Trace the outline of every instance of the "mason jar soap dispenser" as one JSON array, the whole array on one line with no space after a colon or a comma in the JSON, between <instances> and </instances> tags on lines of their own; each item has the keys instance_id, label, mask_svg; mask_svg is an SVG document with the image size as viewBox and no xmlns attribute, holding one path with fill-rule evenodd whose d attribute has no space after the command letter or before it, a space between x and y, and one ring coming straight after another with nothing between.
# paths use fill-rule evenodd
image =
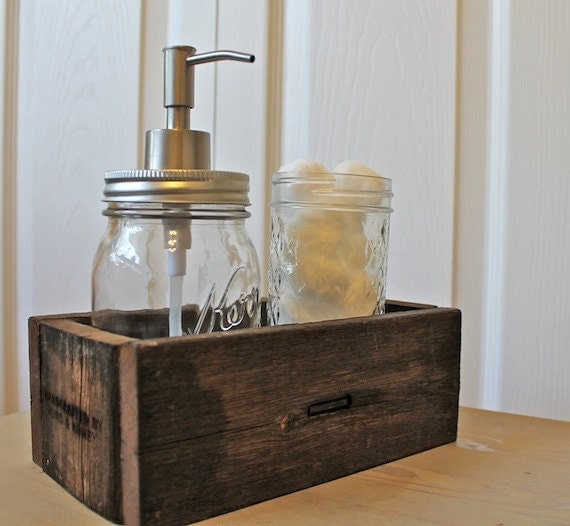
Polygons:
<instances>
[{"instance_id":1,"label":"mason jar soap dispenser","mask_svg":"<svg viewBox=\"0 0 570 526\"><path fill-rule=\"evenodd\" d=\"M248 207L249 176L242 173L212 170L210 164L210 139L208 133L190 129L190 111L194 106L194 67L199 64L221 60L254 61L254 56L230 51L221 51L199 54L190 45L164 48L164 105L167 111L166 128L146 131L145 168L105 172L104 198L108 206L102 213L108 217L108 227L95 256L92 279L92 324L101 329L137 338L176 336L259 325L259 266L256 251L245 229L245 219L249 217Z\"/></svg>"}]
</instances>

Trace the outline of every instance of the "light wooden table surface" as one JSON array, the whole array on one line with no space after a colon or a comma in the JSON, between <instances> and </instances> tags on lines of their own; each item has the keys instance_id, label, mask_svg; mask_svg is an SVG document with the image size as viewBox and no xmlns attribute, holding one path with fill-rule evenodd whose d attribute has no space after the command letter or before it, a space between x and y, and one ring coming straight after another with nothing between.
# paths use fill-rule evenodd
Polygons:
<instances>
[{"instance_id":1,"label":"light wooden table surface","mask_svg":"<svg viewBox=\"0 0 570 526\"><path fill-rule=\"evenodd\" d=\"M444 446L322 485L202 522L203 526L236 525L260 526L365 525L431 524L446 525L570 525L570 423L462 408L460 412L459 437L457 443ZM31 461L30 413L19 413L0 418L0 525L75 525L109 524L70 496Z\"/></svg>"}]
</instances>

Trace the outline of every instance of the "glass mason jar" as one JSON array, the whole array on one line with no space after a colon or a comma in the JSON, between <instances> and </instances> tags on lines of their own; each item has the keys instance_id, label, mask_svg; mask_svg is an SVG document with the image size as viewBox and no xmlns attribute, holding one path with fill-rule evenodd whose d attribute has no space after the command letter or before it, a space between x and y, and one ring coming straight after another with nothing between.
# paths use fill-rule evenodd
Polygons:
<instances>
[{"instance_id":1,"label":"glass mason jar","mask_svg":"<svg viewBox=\"0 0 570 526\"><path fill-rule=\"evenodd\" d=\"M269 323L274 325L382 314L384 311L391 197L392 180L377 176L334 173L279 172L273 175L272 184L270 259L269 264L269 302L268 309Z\"/></svg>"},{"instance_id":2,"label":"glass mason jar","mask_svg":"<svg viewBox=\"0 0 570 526\"><path fill-rule=\"evenodd\" d=\"M149 180L148 173L141 175L142 170L107 173L105 196L109 204L103 215L108 216L108 227L95 256L92 278L92 322L94 326L116 333L138 338L163 337L258 326L260 321L259 296L259 266L256 251L246 231L245 219L251 215L246 211L248 182L247 174L206 171L161 171L160 178Z\"/></svg>"}]
</instances>

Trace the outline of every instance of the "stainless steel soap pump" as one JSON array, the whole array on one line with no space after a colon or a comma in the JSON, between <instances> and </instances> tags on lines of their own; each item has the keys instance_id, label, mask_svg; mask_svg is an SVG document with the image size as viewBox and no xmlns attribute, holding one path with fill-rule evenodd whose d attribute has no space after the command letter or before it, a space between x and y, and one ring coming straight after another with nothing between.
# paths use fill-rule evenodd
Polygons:
<instances>
[{"instance_id":1,"label":"stainless steel soap pump","mask_svg":"<svg viewBox=\"0 0 570 526\"><path fill-rule=\"evenodd\" d=\"M194 104L194 66L220 60L254 61L253 55L230 51L217 51L199 54L190 45L164 48L164 105L167 111L166 128L146 131L145 165L143 169L109 171L105 175L104 200L109 204L103 214L109 217L109 227L95 258L92 283L93 325L110 331L138 338L188 334L259 325L259 266L255 249L245 230L244 220L251 215L245 209L248 204L249 177L242 173L211 170L209 133L190 129L190 114Z\"/></svg>"},{"instance_id":2,"label":"stainless steel soap pump","mask_svg":"<svg viewBox=\"0 0 570 526\"><path fill-rule=\"evenodd\" d=\"M166 129L149 130L146 134L145 169L210 169L210 134L190 129L190 111L194 106L194 65L223 60L231 60L253 62L255 56L233 51L215 51L196 55L196 49L189 46L177 46L164 49L164 106L167 111Z\"/></svg>"}]
</instances>

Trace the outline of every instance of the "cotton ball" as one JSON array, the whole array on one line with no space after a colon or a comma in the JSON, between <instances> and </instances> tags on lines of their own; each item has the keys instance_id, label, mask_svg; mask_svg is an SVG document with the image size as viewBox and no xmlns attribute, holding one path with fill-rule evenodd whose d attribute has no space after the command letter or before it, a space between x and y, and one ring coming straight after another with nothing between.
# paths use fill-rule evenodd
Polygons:
<instances>
[{"instance_id":1,"label":"cotton ball","mask_svg":"<svg viewBox=\"0 0 570 526\"><path fill-rule=\"evenodd\" d=\"M387 188L383 183L383 179L381 175L366 165L358 161L349 160L341 163L336 166L333 171L335 173L353 175L362 177L356 179L351 183L354 189L367 191L372 190L377 192L379 191L383 191Z\"/></svg>"},{"instance_id":2,"label":"cotton ball","mask_svg":"<svg viewBox=\"0 0 570 526\"><path fill-rule=\"evenodd\" d=\"M307 175L325 173L327 172L327 168L323 165L313 160L301 158L280 167L278 171L281 172L287 172L306 173Z\"/></svg>"},{"instance_id":3,"label":"cotton ball","mask_svg":"<svg viewBox=\"0 0 570 526\"><path fill-rule=\"evenodd\" d=\"M366 165L358 161L349 160L341 163L336 166L333 170L334 173L371 176L380 177L380 174L379 174Z\"/></svg>"},{"instance_id":4,"label":"cotton ball","mask_svg":"<svg viewBox=\"0 0 570 526\"><path fill-rule=\"evenodd\" d=\"M323 319L341 318L373 313L376 303L376 297L371 277L366 272L367 253L366 249L367 241L360 222L349 223L346 219L346 212L334 210L315 212L306 212L303 216L303 221L298 221L293 224L290 231L291 239L295 239L296 263L295 269L289 277L291 297L282 297L285 309L299 321L308 321L317 311Z\"/></svg>"},{"instance_id":5,"label":"cotton ball","mask_svg":"<svg viewBox=\"0 0 570 526\"><path fill-rule=\"evenodd\" d=\"M332 182L325 166L313 160L300 158L279 168L279 174L284 176L285 178L280 185L280 193L286 201L288 200L303 203L313 203L322 202L327 199L319 193L326 189L330 190L332 186ZM294 184L288 176L289 174L295 179Z\"/></svg>"}]
</instances>

